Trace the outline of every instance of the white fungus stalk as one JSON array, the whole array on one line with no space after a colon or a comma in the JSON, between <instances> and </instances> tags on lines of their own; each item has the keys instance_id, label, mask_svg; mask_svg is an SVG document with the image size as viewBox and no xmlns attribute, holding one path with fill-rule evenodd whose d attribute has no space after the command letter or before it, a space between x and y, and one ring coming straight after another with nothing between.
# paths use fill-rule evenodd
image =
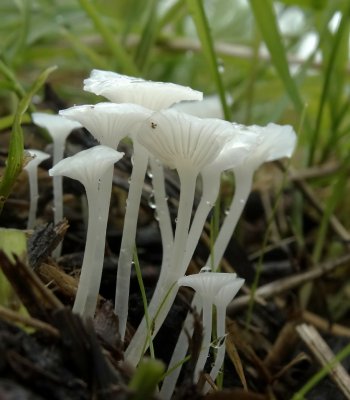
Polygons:
<instances>
[{"instance_id":1,"label":"white fungus stalk","mask_svg":"<svg viewBox=\"0 0 350 400\"><path fill-rule=\"evenodd\" d=\"M37 125L47 130L53 141L53 165L56 165L64 156L65 143L68 136L74 129L81 127L79 122L67 120L58 115L47 114L39 112L32 113L33 122ZM53 192L54 204L53 208L54 214L54 223L57 224L63 219L63 199L62 176L55 176L53 179ZM53 254L56 257L60 255L62 246L62 241L56 248Z\"/></svg>"},{"instance_id":2,"label":"white fungus stalk","mask_svg":"<svg viewBox=\"0 0 350 400\"><path fill-rule=\"evenodd\" d=\"M46 159L50 158L50 155L44 152L37 150L30 149L28 152L31 157L32 157L25 166L24 168L27 172L29 181L30 201L30 205L27 224L27 229L33 229L35 224L37 209L39 195L38 190L38 178L37 169L39 164Z\"/></svg>"},{"instance_id":3,"label":"white fungus stalk","mask_svg":"<svg viewBox=\"0 0 350 400\"><path fill-rule=\"evenodd\" d=\"M113 164L121 159L123 154L105 146L100 145L87 150L82 151L74 156L66 158L53 167L49 172L51 176L62 175L81 181L85 188L88 202L89 214L88 228L83 263L77 293L73 308L73 311L80 314L83 318L93 317L95 311L99 290L103 265L107 223L111 191L113 168Z\"/></svg>"},{"instance_id":4,"label":"white fungus stalk","mask_svg":"<svg viewBox=\"0 0 350 400\"><path fill-rule=\"evenodd\" d=\"M148 152L135 141L134 144L134 163L130 179L130 183L127 200L122 239L119 256L116 286L115 311L119 319L119 331L123 341L125 333L128 313L128 305L131 269L132 264L136 233L139 207L145 175L148 163Z\"/></svg>"},{"instance_id":5,"label":"white fungus stalk","mask_svg":"<svg viewBox=\"0 0 350 400\"><path fill-rule=\"evenodd\" d=\"M183 263L184 259L193 204L196 179L202 168L214 160L227 140L229 133L225 137L221 120L203 120L171 110L154 113L149 122L148 129L139 136L139 140L155 157L171 168L176 168L180 179L180 195L175 235L169 264L162 269L154 294L148 309L150 319L153 320L157 313L157 317L153 322L153 336L155 336L169 311L177 292L175 285L178 278L184 275L186 268ZM145 329L145 321L143 321L137 330L125 354L128 361L136 365L140 359L144 347ZM163 303L161 309L158 307Z\"/></svg>"}]
</instances>

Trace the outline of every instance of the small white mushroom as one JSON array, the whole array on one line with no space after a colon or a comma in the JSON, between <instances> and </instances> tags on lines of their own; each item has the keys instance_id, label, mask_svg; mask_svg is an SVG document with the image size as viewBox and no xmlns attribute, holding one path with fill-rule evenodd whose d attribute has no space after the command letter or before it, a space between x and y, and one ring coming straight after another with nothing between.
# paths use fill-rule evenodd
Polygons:
<instances>
[{"instance_id":1,"label":"small white mushroom","mask_svg":"<svg viewBox=\"0 0 350 400\"><path fill-rule=\"evenodd\" d=\"M265 162L272 161L281 158L286 157L290 158L294 150L296 143L296 133L290 125L282 126L271 123L264 127L256 126L256 125L247 127L247 131L255 132L258 136L257 141L257 145L252 148L242 163L234 167L233 170L235 176L236 190L227 214L221 227L213 249L212 259L214 268L216 268L222 258L239 219L251 190L254 172Z\"/></svg>"},{"instance_id":2,"label":"small white mushroom","mask_svg":"<svg viewBox=\"0 0 350 400\"><path fill-rule=\"evenodd\" d=\"M202 347L195 369L194 376L194 382L198 381L200 372L204 369L205 363L209 354L212 331L212 306L216 305L217 322L217 339L225 338L225 322L226 308L229 303L235 296L245 281L241 278L237 278L236 274L227 273L203 272L201 273L182 277L178 281L178 286L188 286L195 290L201 300L203 310L202 317L204 332ZM213 377L215 378L222 364L225 351L225 347L221 346L224 352L218 352L219 360L214 364Z\"/></svg>"},{"instance_id":3,"label":"small white mushroom","mask_svg":"<svg viewBox=\"0 0 350 400\"><path fill-rule=\"evenodd\" d=\"M55 176L65 176L80 181L85 187L88 202L89 214L89 218L83 263L76 297L73 308L73 311L78 313L84 317L93 317L95 311L99 290L103 265L107 222L110 202L113 168L114 163L119 161L124 154L105 146L99 145L62 160L51 169L49 171L50 175ZM110 184L104 184L105 181Z\"/></svg>"},{"instance_id":4,"label":"small white mushroom","mask_svg":"<svg viewBox=\"0 0 350 400\"><path fill-rule=\"evenodd\" d=\"M66 139L73 129L81 127L80 123L68 120L58 115L49 114L40 112L36 112L32 114L33 123L47 130L53 141L53 165L57 164L63 158ZM58 176L53 178L53 185L54 205L53 209L54 213L54 220L55 224L59 223L63 217L63 200L62 177ZM60 256L62 244L61 242L54 252L54 256Z\"/></svg>"},{"instance_id":5,"label":"small white mushroom","mask_svg":"<svg viewBox=\"0 0 350 400\"><path fill-rule=\"evenodd\" d=\"M33 229L35 224L39 194L38 193L38 178L37 173L38 165L43 161L51 157L46 153L39 150L29 149L27 152L31 158L27 163L24 168L27 172L29 181L30 199L30 205L27 224L27 229Z\"/></svg>"},{"instance_id":6,"label":"small white mushroom","mask_svg":"<svg viewBox=\"0 0 350 400\"><path fill-rule=\"evenodd\" d=\"M144 179L145 173L147 168L148 156L147 150L141 146L135 138L136 126L150 116L152 111L140 105L127 103L119 104L105 102L94 105L84 105L72 107L68 109L60 111L60 115L78 121L89 130L92 135L103 145L116 149L122 139L127 136L133 137L134 147L134 165L131 173L122 239L118 262L117 283L115 306L116 313L119 318L119 325L120 333L123 340L126 327L131 266L133 249L135 241L138 212ZM109 185L106 179L103 184Z\"/></svg>"}]
</instances>

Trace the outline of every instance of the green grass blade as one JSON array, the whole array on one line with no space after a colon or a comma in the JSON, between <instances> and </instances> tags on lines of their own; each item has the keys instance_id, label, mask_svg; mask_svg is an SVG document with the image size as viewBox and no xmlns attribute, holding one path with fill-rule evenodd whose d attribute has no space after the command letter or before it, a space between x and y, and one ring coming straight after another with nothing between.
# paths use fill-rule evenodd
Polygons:
<instances>
[{"instance_id":1,"label":"green grass blade","mask_svg":"<svg viewBox=\"0 0 350 400\"><path fill-rule=\"evenodd\" d=\"M328 374L332 371L332 369L336 364L340 362L346 358L350 355L350 343L339 352L337 353L333 360L332 360L327 364L319 371L309 379L306 383L298 392L293 395L292 400L304 400L306 395Z\"/></svg>"},{"instance_id":2,"label":"green grass blade","mask_svg":"<svg viewBox=\"0 0 350 400\"><path fill-rule=\"evenodd\" d=\"M70 32L66 29L62 27L61 33L64 39L68 41L76 52L88 61L90 69L92 66L99 69L106 70L110 67L107 62L101 55L97 53L91 48L84 44L80 38Z\"/></svg>"},{"instance_id":3,"label":"green grass blade","mask_svg":"<svg viewBox=\"0 0 350 400\"><path fill-rule=\"evenodd\" d=\"M321 130L322 121L324 113L327 100L331 96L332 92L332 78L334 78L333 72L336 65L338 51L341 44L343 40L344 33L347 32L346 28L348 25L348 20L350 13L350 7L348 6L346 14L342 14L342 18L335 36L333 46L331 50L326 68L324 81L317 114L315 128L312 135L309 149L308 160L308 165L310 165L314 162L315 156L316 147L319 141L320 134Z\"/></svg>"},{"instance_id":4,"label":"green grass blade","mask_svg":"<svg viewBox=\"0 0 350 400\"><path fill-rule=\"evenodd\" d=\"M21 100L18 104L17 110L14 119L10 140L8 157L4 173L0 185L0 214L7 198L10 194L17 177L22 170L24 145L23 142L23 134L21 126L23 117L29 106L33 96L41 87L45 82L50 73L54 71L56 68L55 66L46 69L41 73L28 92Z\"/></svg>"},{"instance_id":5,"label":"green grass blade","mask_svg":"<svg viewBox=\"0 0 350 400\"><path fill-rule=\"evenodd\" d=\"M287 92L297 111L301 114L304 109L304 103L301 97L297 86L290 74L285 48L283 46L276 19L271 0L267 0L263 1L259 0L249 0L256 21L258 25L265 43L270 53L273 64L285 87Z\"/></svg>"},{"instance_id":6,"label":"green grass blade","mask_svg":"<svg viewBox=\"0 0 350 400\"><path fill-rule=\"evenodd\" d=\"M23 98L25 95L25 91L15 76L12 71L6 64L3 60L0 59L0 71L6 79L12 86L18 98Z\"/></svg>"},{"instance_id":7,"label":"green grass blade","mask_svg":"<svg viewBox=\"0 0 350 400\"><path fill-rule=\"evenodd\" d=\"M145 70L147 63L148 58L150 54L157 32L157 14L158 0L152 0L150 5L147 19L141 35L140 41L135 54L135 63L139 70Z\"/></svg>"},{"instance_id":8,"label":"green grass blade","mask_svg":"<svg viewBox=\"0 0 350 400\"><path fill-rule=\"evenodd\" d=\"M148 308L148 304L144 285L143 283L141 270L139 262L137 252L135 247L134 249L133 256L133 260L135 267L136 274L141 294L144 310L147 329L147 341L145 342L145 346L149 343L150 350L151 356L154 360L155 358L154 349L153 345L152 336L152 325L149 317Z\"/></svg>"},{"instance_id":9,"label":"green grass blade","mask_svg":"<svg viewBox=\"0 0 350 400\"><path fill-rule=\"evenodd\" d=\"M92 21L94 23L95 27L100 34L104 40L114 58L114 63L120 65L121 71L126 74L134 75L138 75L138 71L132 60L128 54L121 45L101 19L99 14L92 2L88 0L78 0L81 6Z\"/></svg>"},{"instance_id":10,"label":"green grass blade","mask_svg":"<svg viewBox=\"0 0 350 400\"><path fill-rule=\"evenodd\" d=\"M208 21L205 12L202 0L187 0L187 5L196 27L197 32L204 54L208 61L213 78L215 82L222 106L225 119L232 120L231 116L231 112L228 106L221 74L219 70L218 62L215 51Z\"/></svg>"},{"instance_id":11,"label":"green grass blade","mask_svg":"<svg viewBox=\"0 0 350 400\"><path fill-rule=\"evenodd\" d=\"M160 381L164 373L164 365L161 361L157 360L149 359L142 360L129 384L129 388L135 390L136 393L132 396L128 397L132 400L143 400L152 398L156 390L158 382Z\"/></svg>"}]
</instances>

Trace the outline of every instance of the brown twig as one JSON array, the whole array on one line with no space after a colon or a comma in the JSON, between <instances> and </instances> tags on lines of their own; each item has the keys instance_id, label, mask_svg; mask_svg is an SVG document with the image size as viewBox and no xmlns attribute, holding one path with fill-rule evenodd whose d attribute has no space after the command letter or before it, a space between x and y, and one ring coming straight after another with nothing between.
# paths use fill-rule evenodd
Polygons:
<instances>
[{"instance_id":1,"label":"brown twig","mask_svg":"<svg viewBox=\"0 0 350 400\"><path fill-rule=\"evenodd\" d=\"M60 334L58 330L49 324L32 317L23 315L10 309L4 307L0 305L0 317L6 320L11 322L20 323L26 326L34 328L45 332L55 337L60 337Z\"/></svg>"},{"instance_id":2,"label":"brown twig","mask_svg":"<svg viewBox=\"0 0 350 400\"><path fill-rule=\"evenodd\" d=\"M309 185L302 179L298 175L295 169L290 165L288 165L288 170L282 162L276 161L276 165L284 172L288 173L289 177L303 194L304 196L314 208L322 217L325 211L323 206L320 202L318 197L315 194ZM331 215L329 222L331 227L336 234L346 243L350 244L350 233L346 229L341 223L335 215Z\"/></svg>"},{"instance_id":3,"label":"brown twig","mask_svg":"<svg viewBox=\"0 0 350 400\"><path fill-rule=\"evenodd\" d=\"M332 271L338 267L343 265L350 261L350 254L346 254L338 259L320 264L318 267L303 273L296 274L292 276L274 281L258 288L254 295L254 299L259 298L267 299L299 286L307 282L312 281ZM228 308L228 315L229 315L239 309L246 307L249 303L250 299L250 295L244 295L232 301Z\"/></svg>"},{"instance_id":4,"label":"brown twig","mask_svg":"<svg viewBox=\"0 0 350 400\"><path fill-rule=\"evenodd\" d=\"M296 327L298 334L320 364L323 367L327 365L334 359L335 355L323 339L315 328L312 325L302 324ZM350 399L350 378L348 374L344 368L339 362L330 370L329 375L330 377L338 386L347 399Z\"/></svg>"}]
</instances>

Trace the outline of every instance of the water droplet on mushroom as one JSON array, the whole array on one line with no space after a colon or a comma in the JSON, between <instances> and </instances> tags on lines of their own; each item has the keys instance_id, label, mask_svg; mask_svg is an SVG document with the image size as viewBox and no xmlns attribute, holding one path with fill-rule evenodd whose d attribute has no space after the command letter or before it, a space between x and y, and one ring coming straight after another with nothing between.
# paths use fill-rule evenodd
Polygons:
<instances>
[{"instance_id":1,"label":"water droplet on mushroom","mask_svg":"<svg viewBox=\"0 0 350 400\"><path fill-rule=\"evenodd\" d=\"M205 266L201 268L199 272L201 273L205 273L213 271L212 270L210 266Z\"/></svg>"},{"instance_id":2,"label":"water droplet on mushroom","mask_svg":"<svg viewBox=\"0 0 350 400\"><path fill-rule=\"evenodd\" d=\"M152 191L149 196L148 199L148 204L151 209L156 209L156 205L155 200L154 191Z\"/></svg>"},{"instance_id":3,"label":"water droplet on mushroom","mask_svg":"<svg viewBox=\"0 0 350 400\"><path fill-rule=\"evenodd\" d=\"M153 174L151 169L149 167L147 170L147 174L148 178L152 179L153 178Z\"/></svg>"},{"instance_id":4,"label":"water droplet on mushroom","mask_svg":"<svg viewBox=\"0 0 350 400\"><path fill-rule=\"evenodd\" d=\"M154 213L154 217L156 221L159 221L159 216L157 210L155 210Z\"/></svg>"}]
</instances>

